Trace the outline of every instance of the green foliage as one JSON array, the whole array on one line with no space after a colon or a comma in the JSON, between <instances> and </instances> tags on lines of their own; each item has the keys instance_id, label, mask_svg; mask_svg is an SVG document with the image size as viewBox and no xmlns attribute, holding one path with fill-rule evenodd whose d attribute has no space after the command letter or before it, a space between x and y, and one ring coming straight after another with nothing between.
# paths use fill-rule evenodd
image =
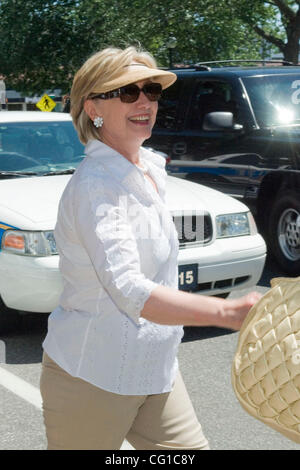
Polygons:
<instances>
[{"instance_id":1,"label":"green foliage","mask_svg":"<svg viewBox=\"0 0 300 470\"><path fill-rule=\"evenodd\" d=\"M187 0L153 0L151 4L145 0L26 0L0 0L0 38L1 42L0 55L0 72L6 75L6 84L25 93L40 93L48 89L61 88L64 93L69 90L75 72L89 55L98 50L110 45L116 46L137 45L151 52L157 60L160 66L168 67L170 55L169 38L176 37L176 46L172 51L173 63L183 64L222 59L261 58L263 43L266 55L268 47L275 47L286 55L289 35L296 28L295 17L299 7L298 2L287 0L273 0L269 2L258 0Z\"/></svg>"},{"instance_id":2,"label":"green foliage","mask_svg":"<svg viewBox=\"0 0 300 470\"><path fill-rule=\"evenodd\" d=\"M76 15L76 0L59 0L55 1L35 0L1 0L0 5L0 29L1 45L0 56L1 72L5 74L10 85L22 91L37 93L47 89L59 88L68 89L72 74L79 64L81 56L84 52L84 36L78 27L78 19Z\"/></svg>"},{"instance_id":3,"label":"green foliage","mask_svg":"<svg viewBox=\"0 0 300 470\"><path fill-rule=\"evenodd\" d=\"M272 0L266 1L256 0L252 0L251 3L246 0L229 0L225 3L231 8L234 15L247 25L260 37L264 40L264 42L276 47L277 51L281 52L284 59L291 62L298 63L300 32L300 2L291 0Z\"/></svg>"}]
</instances>

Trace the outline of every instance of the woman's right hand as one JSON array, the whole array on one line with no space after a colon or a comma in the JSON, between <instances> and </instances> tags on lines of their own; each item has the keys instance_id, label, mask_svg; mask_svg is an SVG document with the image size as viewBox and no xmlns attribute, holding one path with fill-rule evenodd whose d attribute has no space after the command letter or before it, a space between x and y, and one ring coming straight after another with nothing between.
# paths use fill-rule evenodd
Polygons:
<instances>
[{"instance_id":1,"label":"woman's right hand","mask_svg":"<svg viewBox=\"0 0 300 470\"><path fill-rule=\"evenodd\" d=\"M223 316L224 324L219 325L231 329L239 331L246 317L250 310L257 302L263 295L257 292L258 291L253 291L240 298L225 300L226 304L224 307ZM220 322L223 323L223 321Z\"/></svg>"},{"instance_id":2,"label":"woman's right hand","mask_svg":"<svg viewBox=\"0 0 300 470\"><path fill-rule=\"evenodd\" d=\"M252 306L263 296L255 291L242 297L233 299L222 299L217 297L193 294L177 290L164 286L158 286L152 291L150 296L146 302L140 315L153 322L161 324L192 326L213 326L237 330L241 328L243 322Z\"/></svg>"}]
</instances>

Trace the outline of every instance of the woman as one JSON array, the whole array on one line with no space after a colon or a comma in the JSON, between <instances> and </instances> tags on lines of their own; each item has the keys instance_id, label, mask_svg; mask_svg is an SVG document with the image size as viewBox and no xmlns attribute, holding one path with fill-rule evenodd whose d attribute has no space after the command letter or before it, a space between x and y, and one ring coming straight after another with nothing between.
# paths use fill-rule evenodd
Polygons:
<instances>
[{"instance_id":1,"label":"woman","mask_svg":"<svg viewBox=\"0 0 300 470\"><path fill-rule=\"evenodd\" d=\"M155 121L161 91L175 82L176 76L170 72L158 70L154 58L131 47L124 50L108 48L90 57L75 76L71 92L71 114L80 139L86 146L86 157L76 170L61 198L55 235L60 256L60 268L64 283L59 307L50 315L48 333L45 339L41 388L49 449L119 449L125 437L137 449L208 449L208 443L203 434L178 370L176 355L185 325L210 325L239 329L248 311L258 298L256 293L234 300L205 297L177 291L177 270L178 236L165 203L165 162L162 157L141 147L145 139L149 138Z\"/></svg>"}]
</instances>

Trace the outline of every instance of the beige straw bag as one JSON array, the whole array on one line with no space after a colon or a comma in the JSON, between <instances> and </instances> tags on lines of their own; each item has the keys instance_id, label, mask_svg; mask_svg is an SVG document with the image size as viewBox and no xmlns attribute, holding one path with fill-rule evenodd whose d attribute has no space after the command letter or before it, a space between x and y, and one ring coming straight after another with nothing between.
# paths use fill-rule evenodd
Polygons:
<instances>
[{"instance_id":1,"label":"beige straw bag","mask_svg":"<svg viewBox=\"0 0 300 470\"><path fill-rule=\"evenodd\" d=\"M300 444L300 277L296 278L276 278L271 281L271 289L252 307L243 324L239 334L238 344L232 367L232 384L237 397L241 405L248 413L281 433L290 439Z\"/></svg>"}]
</instances>

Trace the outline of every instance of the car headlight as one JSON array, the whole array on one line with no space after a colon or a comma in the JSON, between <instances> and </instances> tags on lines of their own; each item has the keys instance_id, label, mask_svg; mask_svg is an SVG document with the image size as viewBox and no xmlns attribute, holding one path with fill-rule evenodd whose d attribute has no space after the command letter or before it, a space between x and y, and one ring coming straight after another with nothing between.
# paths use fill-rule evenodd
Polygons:
<instances>
[{"instance_id":1,"label":"car headlight","mask_svg":"<svg viewBox=\"0 0 300 470\"><path fill-rule=\"evenodd\" d=\"M245 213L240 213L220 215L216 217L217 238L224 238L242 236L249 235L253 235L257 233L257 230L255 222L251 212L247 212Z\"/></svg>"},{"instance_id":2,"label":"car headlight","mask_svg":"<svg viewBox=\"0 0 300 470\"><path fill-rule=\"evenodd\" d=\"M37 232L33 231L7 230L3 236L1 246L2 250L8 252L21 255L39 257L57 254L56 242L55 241L53 231L45 231Z\"/></svg>"}]
</instances>

